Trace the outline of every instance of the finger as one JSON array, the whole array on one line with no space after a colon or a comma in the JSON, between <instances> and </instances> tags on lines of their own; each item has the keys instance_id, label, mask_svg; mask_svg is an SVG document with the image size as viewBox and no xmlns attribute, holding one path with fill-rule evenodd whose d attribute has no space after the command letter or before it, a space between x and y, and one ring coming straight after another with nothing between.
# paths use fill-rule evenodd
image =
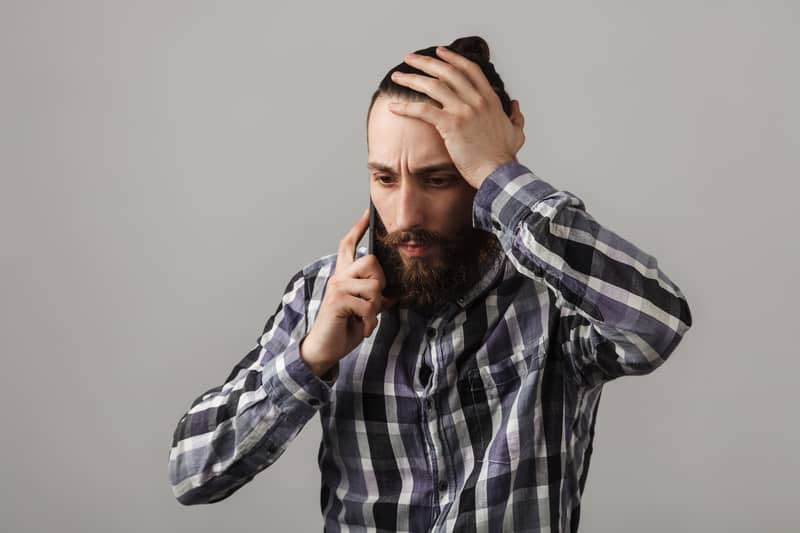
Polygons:
<instances>
[{"instance_id":1,"label":"finger","mask_svg":"<svg viewBox=\"0 0 800 533\"><path fill-rule=\"evenodd\" d=\"M337 286L341 291L348 295L353 296L374 302L380 300L381 286L377 280L371 279L348 278L338 281Z\"/></svg>"},{"instance_id":2,"label":"finger","mask_svg":"<svg viewBox=\"0 0 800 533\"><path fill-rule=\"evenodd\" d=\"M368 336L377 324L377 311L374 305L367 301L353 296L347 296L343 303L349 312L349 314L358 318L362 321L365 327L365 336Z\"/></svg>"},{"instance_id":3,"label":"finger","mask_svg":"<svg viewBox=\"0 0 800 533\"><path fill-rule=\"evenodd\" d=\"M346 278L369 278L374 279L380 282L381 288L385 286L386 281L384 272L377 258L374 254L369 254L360 258L349 265L346 268L342 273Z\"/></svg>"},{"instance_id":4,"label":"finger","mask_svg":"<svg viewBox=\"0 0 800 533\"><path fill-rule=\"evenodd\" d=\"M466 103L472 99L463 98L455 93L454 90L442 81L438 79L416 74L397 71L391 74L392 80L401 85L409 87L427 95L439 102L447 109L455 109Z\"/></svg>"},{"instance_id":5,"label":"finger","mask_svg":"<svg viewBox=\"0 0 800 533\"><path fill-rule=\"evenodd\" d=\"M367 229L369 224L369 208L367 208L356 223L340 241L338 249L336 270L348 266L354 262L356 245L360 241Z\"/></svg>"},{"instance_id":6,"label":"finger","mask_svg":"<svg viewBox=\"0 0 800 533\"><path fill-rule=\"evenodd\" d=\"M408 73L396 72L392 74L395 80L394 74L399 74L401 83L407 81L420 86L420 90L446 105L454 106L460 101L474 105L478 104L482 98L479 92L468 76L457 66L435 57L412 54L408 54L405 59L406 63L435 77L434 78ZM417 89L416 85L412 87Z\"/></svg>"},{"instance_id":7,"label":"finger","mask_svg":"<svg viewBox=\"0 0 800 533\"><path fill-rule=\"evenodd\" d=\"M439 57L445 61L453 65L463 72L470 81L477 92L484 96L483 97L491 100L496 94L494 90L478 64L463 56L445 47L437 47L436 52Z\"/></svg>"},{"instance_id":8,"label":"finger","mask_svg":"<svg viewBox=\"0 0 800 533\"><path fill-rule=\"evenodd\" d=\"M444 124L447 117L447 112L431 104L422 102L416 102L401 101L397 102L389 102L388 107L393 113L423 120L431 124L438 129L440 124Z\"/></svg>"}]
</instances>

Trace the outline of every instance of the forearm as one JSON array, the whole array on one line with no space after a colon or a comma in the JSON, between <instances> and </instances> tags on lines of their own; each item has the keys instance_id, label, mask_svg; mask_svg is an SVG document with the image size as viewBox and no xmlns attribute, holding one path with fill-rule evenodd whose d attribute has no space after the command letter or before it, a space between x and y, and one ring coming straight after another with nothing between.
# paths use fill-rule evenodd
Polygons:
<instances>
[{"instance_id":1,"label":"forearm","mask_svg":"<svg viewBox=\"0 0 800 533\"><path fill-rule=\"evenodd\" d=\"M243 368L234 379L205 393L193 402L192 406L180 420L174 432L169 459L169 476L173 492L178 501L187 505L215 502L225 498L250 480L257 473L274 463L320 406L328 401L324 387L318 388L321 382L295 390L284 384L312 379L296 371L303 363L297 354L297 345L293 344L287 351L271 358L263 368ZM263 352L263 347L257 346L246 359L255 359Z\"/></svg>"},{"instance_id":2,"label":"forearm","mask_svg":"<svg viewBox=\"0 0 800 533\"><path fill-rule=\"evenodd\" d=\"M330 386L314 375L300 356L297 342L306 334L305 311L305 281L299 272L290 282L276 311L269 319L255 346L232 370L223 384L206 392L196 399L175 427L169 458L169 477L174 495L183 504L211 503L224 499L250 480L257 473L272 464L320 407L330 401Z\"/></svg>"},{"instance_id":3,"label":"forearm","mask_svg":"<svg viewBox=\"0 0 800 533\"><path fill-rule=\"evenodd\" d=\"M552 290L563 316L575 327L592 326L581 333L582 351L588 356L596 356L598 343L610 341L618 353L607 378L623 373L646 373L662 363L691 324L691 315L687 301L679 289L659 267L656 258L600 224L586 211L584 203L569 191L560 191L517 162L511 162L499 168L486 179L476 195L473 215L475 226L496 233L508 256L520 273L545 282Z\"/></svg>"}]
</instances>

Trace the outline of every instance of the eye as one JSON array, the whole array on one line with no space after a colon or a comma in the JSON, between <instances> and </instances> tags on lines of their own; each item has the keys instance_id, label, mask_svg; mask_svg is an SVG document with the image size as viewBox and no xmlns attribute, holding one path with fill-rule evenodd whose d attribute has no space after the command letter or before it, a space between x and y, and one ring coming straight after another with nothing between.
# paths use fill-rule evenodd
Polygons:
<instances>
[{"instance_id":1,"label":"eye","mask_svg":"<svg viewBox=\"0 0 800 533\"><path fill-rule=\"evenodd\" d=\"M384 175L379 175L375 177L376 180L383 184L388 184L392 182L393 180L394 179L390 176Z\"/></svg>"},{"instance_id":2,"label":"eye","mask_svg":"<svg viewBox=\"0 0 800 533\"><path fill-rule=\"evenodd\" d=\"M432 177L428 179L428 182L437 187L441 187L446 186L451 182L451 178L441 177Z\"/></svg>"}]
</instances>

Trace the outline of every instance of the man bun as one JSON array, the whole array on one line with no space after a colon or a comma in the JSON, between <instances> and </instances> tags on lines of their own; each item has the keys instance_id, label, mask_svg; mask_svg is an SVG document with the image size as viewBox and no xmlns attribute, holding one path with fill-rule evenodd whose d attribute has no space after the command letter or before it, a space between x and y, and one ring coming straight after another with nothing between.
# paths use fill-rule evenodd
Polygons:
<instances>
[{"instance_id":1,"label":"man bun","mask_svg":"<svg viewBox=\"0 0 800 533\"><path fill-rule=\"evenodd\" d=\"M490 50L486 41L479 36L469 36L456 39L449 45L445 47L478 62L484 64L490 62Z\"/></svg>"}]
</instances>

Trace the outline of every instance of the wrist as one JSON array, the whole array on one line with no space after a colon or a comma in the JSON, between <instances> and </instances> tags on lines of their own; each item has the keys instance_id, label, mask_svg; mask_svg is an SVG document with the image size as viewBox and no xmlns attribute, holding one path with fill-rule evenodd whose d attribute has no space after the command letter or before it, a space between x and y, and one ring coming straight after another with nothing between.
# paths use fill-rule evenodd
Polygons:
<instances>
[{"instance_id":1,"label":"wrist","mask_svg":"<svg viewBox=\"0 0 800 533\"><path fill-rule=\"evenodd\" d=\"M300 359L302 360L315 376L320 377L327 375L329 375L329 371L335 366L337 362L332 363L324 360L319 357L314 347L313 340L311 342L307 342L309 335L307 335L300 341L299 350Z\"/></svg>"},{"instance_id":2,"label":"wrist","mask_svg":"<svg viewBox=\"0 0 800 533\"><path fill-rule=\"evenodd\" d=\"M517 161L516 157L512 156L499 159L482 164L476 171L471 180L468 180L475 189L479 189L485 179L500 167L513 161Z\"/></svg>"}]
</instances>

